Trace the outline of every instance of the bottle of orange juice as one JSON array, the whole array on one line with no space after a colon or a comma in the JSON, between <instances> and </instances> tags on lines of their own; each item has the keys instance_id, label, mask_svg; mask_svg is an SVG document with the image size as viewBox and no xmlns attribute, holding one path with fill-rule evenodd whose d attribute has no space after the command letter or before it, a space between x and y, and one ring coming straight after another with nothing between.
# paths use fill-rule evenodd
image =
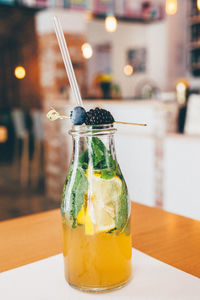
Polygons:
<instances>
[{"instance_id":1,"label":"bottle of orange juice","mask_svg":"<svg viewBox=\"0 0 200 300\"><path fill-rule=\"evenodd\" d=\"M127 187L116 158L114 142L114 134L116 130L111 123L106 125L83 125L79 126L75 125L70 132L73 139L73 154L67 178L64 186L61 205L63 233L63 251L65 266L65 276L68 283L75 288L86 291L95 292L99 292L112 289L123 286L129 281L131 274L131 258L132 252L130 226L130 202L128 196Z\"/></svg>"}]
</instances>

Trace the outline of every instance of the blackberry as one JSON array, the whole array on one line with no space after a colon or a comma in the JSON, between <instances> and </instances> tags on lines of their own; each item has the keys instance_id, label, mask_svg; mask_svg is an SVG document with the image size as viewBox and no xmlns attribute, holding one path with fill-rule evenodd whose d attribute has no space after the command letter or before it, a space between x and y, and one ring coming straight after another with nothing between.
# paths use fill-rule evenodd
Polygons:
<instances>
[{"instance_id":1,"label":"blackberry","mask_svg":"<svg viewBox=\"0 0 200 300\"><path fill-rule=\"evenodd\" d=\"M86 113L85 122L86 125L95 125L106 124L110 124L114 122L115 121L113 117L110 112L104 109L101 109L97 107L98 108L92 109L91 109Z\"/></svg>"}]
</instances>

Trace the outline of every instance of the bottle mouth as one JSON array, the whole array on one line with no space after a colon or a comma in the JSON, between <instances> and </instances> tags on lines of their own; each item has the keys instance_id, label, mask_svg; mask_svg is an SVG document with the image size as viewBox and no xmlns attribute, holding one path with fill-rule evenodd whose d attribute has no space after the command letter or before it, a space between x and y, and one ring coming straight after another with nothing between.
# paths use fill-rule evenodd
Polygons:
<instances>
[{"instance_id":1,"label":"bottle mouth","mask_svg":"<svg viewBox=\"0 0 200 300\"><path fill-rule=\"evenodd\" d=\"M117 130L118 129L114 128L113 124L109 124L91 125L87 125L83 124L85 125L73 125L71 130L69 132L70 135L75 136L96 136L109 135L113 135Z\"/></svg>"}]
</instances>

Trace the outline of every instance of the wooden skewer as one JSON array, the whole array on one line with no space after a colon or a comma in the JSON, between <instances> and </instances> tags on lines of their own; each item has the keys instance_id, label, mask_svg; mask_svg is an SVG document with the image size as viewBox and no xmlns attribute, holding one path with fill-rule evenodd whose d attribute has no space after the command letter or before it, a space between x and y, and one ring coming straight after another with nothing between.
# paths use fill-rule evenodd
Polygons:
<instances>
[{"instance_id":1,"label":"wooden skewer","mask_svg":"<svg viewBox=\"0 0 200 300\"><path fill-rule=\"evenodd\" d=\"M127 122L115 121L114 123L122 124L126 125L130 125L141 126L147 126L147 124L139 123L133 123Z\"/></svg>"},{"instance_id":2,"label":"wooden skewer","mask_svg":"<svg viewBox=\"0 0 200 300\"><path fill-rule=\"evenodd\" d=\"M53 107L52 110L47 113L47 117L51 120L53 121L57 119L63 119L65 118L70 119L70 117L65 115L60 115L62 114L58 113ZM124 122L120 121L115 121L114 123L122 124L127 125L142 126L147 126L147 124L139 123Z\"/></svg>"},{"instance_id":3,"label":"wooden skewer","mask_svg":"<svg viewBox=\"0 0 200 300\"><path fill-rule=\"evenodd\" d=\"M56 114L57 112L58 118L62 119L67 118L65 119L70 119L70 116L62 115L58 112L51 106L52 112L53 110Z\"/></svg>"},{"instance_id":4,"label":"wooden skewer","mask_svg":"<svg viewBox=\"0 0 200 300\"><path fill-rule=\"evenodd\" d=\"M65 119L70 119L70 117L69 116L61 115L58 117L61 119L67 118Z\"/></svg>"},{"instance_id":5,"label":"wooden skewer","mask_svg":"<svg viewBox=\"0 0 200 300\"><path fill-rule=\"evenodd\" d=\"M53 108L47 113L47 118L48 118L52 121L59 119L70 119L70 116L62 115Z\"/></svg>"}]
</instances>

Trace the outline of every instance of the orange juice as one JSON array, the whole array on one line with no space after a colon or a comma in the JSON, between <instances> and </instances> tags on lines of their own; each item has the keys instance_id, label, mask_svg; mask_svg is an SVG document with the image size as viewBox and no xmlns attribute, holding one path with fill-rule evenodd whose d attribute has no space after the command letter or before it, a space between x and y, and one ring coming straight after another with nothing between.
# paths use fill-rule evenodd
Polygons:
<instances>
[{"instance_id":1,"label":"orange juice","mask_svg":"<svg viewBox=\"0 0 200 300\"><path fill-rule=\"evenodd\" d=\"M131 238L130 233L123 232L118 234L113 232L113 233L102 232L91 235L86 235L85 232L84 225L78 227L73 230L64 220L63 225L63 250L65 265L65 276L70 285L86 290L89 289L101 289L101 290L118 287L124 285L129 279L131 275Z\"/></svg>"}]
</instances>

